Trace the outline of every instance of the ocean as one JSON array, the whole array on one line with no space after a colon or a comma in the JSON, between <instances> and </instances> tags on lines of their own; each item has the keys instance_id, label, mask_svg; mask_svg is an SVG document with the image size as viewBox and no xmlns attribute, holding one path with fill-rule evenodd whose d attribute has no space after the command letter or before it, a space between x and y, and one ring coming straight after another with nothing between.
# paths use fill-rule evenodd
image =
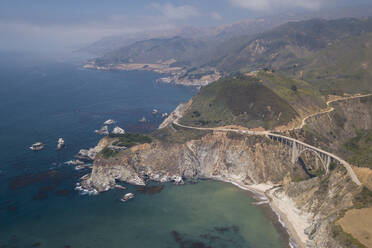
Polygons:
<instances>
[{"instance_id":1,"label":"ocean","mask_svg":"<svg viewBox=\"0 0 372 248\"><path fill-rule=\"evenodd\" d=\"M169 113L181 102L186 102L197 92L196 88L156 83L158 75L151 72L107 72L82 69L82 61L39 59L34 56L1 52L0 57L0 195L0 248L19 247L77 248L176 247L184 248L249 247L255 248L288 247L288 237L278 223L273 213L266 207L256 206L252 194L229 184L210 181L188 182L184 185L154 184L145 188L124 184L128 189L124 191L117 189L94 196L82 195L74 189L77 179L87 173L89 169L77 170L66 162L72 160L79 150L93 147L101 137L93 131L102 127L105 120L114 119L125 131L146 133L157 128L162 120L161 115L151 115L154 107L161 113ZM29 146L39 140L47 146L41 152L30 151ZM118 200L126 192L134 192L137 196L124 204ZM66 147L59 151L55 150L59 136L65 139ZM147 117L148 123L139 123L141 117Z\"/></svg>"}]
</instances>

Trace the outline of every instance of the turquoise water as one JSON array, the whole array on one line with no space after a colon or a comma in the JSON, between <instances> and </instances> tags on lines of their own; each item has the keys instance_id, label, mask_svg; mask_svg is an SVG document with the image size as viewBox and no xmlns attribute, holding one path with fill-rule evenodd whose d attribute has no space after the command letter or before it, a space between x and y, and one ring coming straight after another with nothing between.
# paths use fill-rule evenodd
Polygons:
<instances>
[{"instance_id":1,"label":"turquoise water","mask_svg":"<svg viewBox=\"0 0 372 248\"><path fill-rule=\"evenodd\" d=\"M180 186L166 184L163 190L155 194L141 194L136 187L129 185L126 191L115 190L95 196L83 196L73 189L78 177L90 171L78 171L64 162L72 159L81 148L89 148L96 144L100 137L92 132L102 126L103 121L111 117L118 121L118 125L129 131L147 132L157 127L161 121L160 116L153 116L151 112L153 108L170 113L180 102L187 101L197 91L193 88L155 83L158 75L148 72L105 72L81 70L79 64L66 62L45 61L37 61L33 58L10 54L1 54L0 59L0 113L1 117L0 130L0 247L77 247L81 248L122 247L287 247L287 240L278 228L269 211L252 204L254 201L248 193L231 185L218 182L202 181L196 184L190 183ZM27 148L37 140L46 143L46 148L39 152L32 152ZM61 151L55 151L57 137L64 137L67 147ZM126 192L136 193L136 198L124 203L120 202L119 198ZM137 121L144 115L150 121L143 125Z\"/></svg>"},{"instance_id":2,"label":"turquoise water","mask_svg":"<svg viewBox=\"0 0 372 248\"><path fill-rule=\"evenodd\" d=\"M11 223L5 229L0 229L1 233L7 232L10 237L2 235L0 237L7 238L6 243L20 247L26 247L39 242L44 247L63 247L67 245L74 247L214 247L286 247L286 241L282 239L273 225L265 216L262 208L252 205L253 200L248 193L232 185L210 181L202 181L196 184L189 184L178 186L167 184L159 194L151 195L145 195L138 193L132 185L124 192L132 192L136 194L135 198L124 203L117 200L123 195L124 191L116 190L93 197L82 197L77 195L68 200L58 199L53 202L42 207L42 211L32 212L25 216L17 223Z\"/></svg>"}]
</instances>

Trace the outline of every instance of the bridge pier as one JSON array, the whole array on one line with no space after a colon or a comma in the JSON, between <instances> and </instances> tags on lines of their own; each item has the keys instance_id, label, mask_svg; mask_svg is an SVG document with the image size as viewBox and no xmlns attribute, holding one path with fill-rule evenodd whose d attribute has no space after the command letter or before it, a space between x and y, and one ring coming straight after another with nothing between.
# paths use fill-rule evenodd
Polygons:
<instances>
[{"instance_id":1,"label":"bridge pier","mask_svg":"<svg viewBox=\"0 0 372 248\"><path fill-rule=\"evenodd\" d=\"M292 153L291 160L292 164L295 164L298 158L298 149L297 144L294 140L292 143Z\"/></svg>"},{"instance_id":2,"label":"bridge pier","mask_svg":"<svg viewBox=\"0 0 372 248\"><path fill-rule=\"evenodd\" d=\"M329 156L327 156L326 165L326 169L325 167L326 173L327 174L328 174L331 161L331 157Z\"/></svg>"}]
</instances>

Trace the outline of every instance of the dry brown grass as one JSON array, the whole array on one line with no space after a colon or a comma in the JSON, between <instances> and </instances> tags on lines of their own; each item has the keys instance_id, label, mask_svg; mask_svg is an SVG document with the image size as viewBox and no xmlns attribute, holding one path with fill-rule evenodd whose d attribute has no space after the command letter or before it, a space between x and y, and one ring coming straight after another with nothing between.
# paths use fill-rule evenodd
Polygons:
<instances>
[{"instance_id":1,"label":"dry brown grass","mask_svg":"<svg viewBox=\"0 0 372 248\"><path fill-rule=\"evenodd\" d=\"M356 239L364 245L372 248L372 208L366 208L362 209L353 209L346 212L345 216L337 222L342 228L345 232L349 233Z\"/></svg>"},{"instance_id":2,"label":"dry brown grass","mask_svg":"<svg viewBox=\"0 0 372 248\"><path fill-rule=\"evenodd\" d=\"M372 170L368 168L360 167L353 166L353 169L361 183L370 190L372 191Z\"/></svg>"}]
</instances>

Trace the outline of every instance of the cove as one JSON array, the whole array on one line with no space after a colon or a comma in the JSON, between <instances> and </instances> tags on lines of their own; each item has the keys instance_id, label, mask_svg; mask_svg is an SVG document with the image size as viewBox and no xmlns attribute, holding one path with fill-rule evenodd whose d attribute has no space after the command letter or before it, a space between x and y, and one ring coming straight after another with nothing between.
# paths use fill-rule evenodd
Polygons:
<instances>
[{"instance_id":1,"label":"cove","mask_svg":"<svg viewBox=\"0 0 372 248\"><path fill-rule=\"evenodd\" d=\"M34 246L55 248L60 247L88 247L92 248L107 247L115 248L124 247L184 247L188 248L219 247L253 247L257 248L282 247L288 247L288 241L275 226L275 216L270 217L264 212L268 210L253 204L255 202L250 193L230 184L214 181L204 180L197 183L188 183L181 185L165 184L160 192L151 192L146 195L144 190L136 186L128 185L125 191L117 189L94 196L83 196L76 194L72 197L50 200L40 209L36 212L31 212L17 220L0 229L0 247L30 247ZM120 197L126 192L133 192L137 197L124 203L119 201Z\"/></svg>"}]
</instances>

